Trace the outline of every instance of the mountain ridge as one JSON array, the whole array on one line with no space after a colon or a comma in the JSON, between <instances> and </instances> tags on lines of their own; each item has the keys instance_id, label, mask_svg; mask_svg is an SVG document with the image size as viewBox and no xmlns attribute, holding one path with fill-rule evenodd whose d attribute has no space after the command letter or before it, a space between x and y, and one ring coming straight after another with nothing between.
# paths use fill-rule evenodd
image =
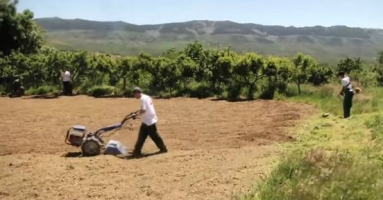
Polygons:
<instances>
[{"instance_id":1,"label":"mountain ridge","mask_svg":"<svg viewBox=\"0 0 383 200\"><path fill-rule=\"evenodd\" d=\"M340 37L344 37L367 38L369 33L374 32L383 32L381 29L368 29L356 27L350 27L342 25L331 26L327 27L318 25L314 26L297 27L293 26L268 25L264 25L252 23L239 23L227 20L225 21L196 20L181 22L175 22L159 24L153 24L139 25L122 21L98 21L79 19L80 18L72 19L64 19L56 17L52 18L41 18L35 19L36 22L46 29L51 30L69 30L73 29L80 30L100 30L89 26L90 24L96 25L104 25L115 26L113 30L124 30L137 32L148 31L168 26L184 26L186 25L191 26L199 24L211 25L230 26L230 28L243 29L240 31L233 31L227 33L238 34L257 34L253 29L268 33L275 36L286 35L307 35L330 36L341 36L338 34L330 34L336 29L354 30L356 33L348 35L347 33ZM290 29L289 33L281 33L281 29ZM56 20L56 24L49 23ZM311 34L306 33L312 30ZM300 30L304 33L299 34ZM84 26L86 23L88 26Z\"/></svg>"},{"instance_id":2,"label":"mountain ridge","mask_svg":"<svg viewBox=\"0 0 383 200\"><path fill-rule=\"evenodd\" d=\"M62 49L80 49L125 54L136 54L143 50L156 55L172 47L181 48L188 43L198 40L213 46L231 46L238 51L254 51L264 54L291 55L298 51L325 58L335 58L347 56L353 57L357 56L372 60L378 51L383 49L383 29L376 29L352 27L341 25L327 27L323 26L309 26L301 27L273 25L263 25L251 23L240 23L229 21L194 20L183 22L177 22L160 24L138 25L121 21L96 21L80 19L65 19L54 17L52 18L39 18L34 20L47 32L48 43Z\"/></svg>"},{"instance_id":3,"label":"mountain ridge","mask_svg":"<svg viewBox=\"0 0 383 200\"><path fill-rule=\"evenodd\" d=\"M312 28L316 27L327 28L337 27L354 28L358 28L368 30L374 30L383 31L383 28L370 28L353 26L341 25L324 26L322 25L302 26L297 26L289 25L291 26L275 25L269 25L254 23L242 23L229 20L197 20L179 21L163 23L151 24L136 24L120 20L118 21L107 21L93 20L78 18L69 19L57 17L43 17L41 18L35 18L34 20L38 22L42 20L55 20L72 21L70 20L77 21L75 20L90 22L111 23L122 23L131 25L142 26L156 26L170 24L180 24L194 22L223 22L239 24L244 25L257 25L269 27L293 28Z\"/></svg>"}]
</instances>

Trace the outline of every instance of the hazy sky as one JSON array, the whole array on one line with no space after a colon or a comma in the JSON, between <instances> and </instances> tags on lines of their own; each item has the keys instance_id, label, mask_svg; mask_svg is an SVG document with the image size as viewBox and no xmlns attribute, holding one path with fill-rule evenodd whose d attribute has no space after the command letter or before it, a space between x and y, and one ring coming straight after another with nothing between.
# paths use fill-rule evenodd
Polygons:
<instances>
[{"instance_id":1,"label":"hazy sky","mask_svg":"<svg viewBox=\"0 0 383 200\"><path fill-rule=\"evenodd\" d=\"M254 23L267 25L302 26L307 26L322 25L326 26L337 25L345 25L355 27L378 28L383 28L383 0L188 0L190 1L182 0L20 0L19 9L29 9L34 12L36 18L47 17L57 17L71 19L77 18L102 21L123 21L138 24L152 24L172 22L180 22L194 20L228 20L243 23Z\"/></svg>"}]
</instances>

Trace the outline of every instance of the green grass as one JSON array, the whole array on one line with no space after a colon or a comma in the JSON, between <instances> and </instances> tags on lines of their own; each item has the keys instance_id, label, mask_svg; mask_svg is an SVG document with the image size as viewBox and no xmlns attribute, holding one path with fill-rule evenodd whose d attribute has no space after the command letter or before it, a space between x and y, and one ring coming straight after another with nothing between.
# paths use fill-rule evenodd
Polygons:
<instances>
[{"instance_id":1,"label":"green grass","mask_svg":"<svg viewBox=\"0 0 383 200\"><path fill-rule=\"evenodd\" d=\"M342 104L341 100L337 95L339 88L330 85L320 88L312 88L305 86L303 94L289 99L294 101L305 102L316 105L320 111L333 113L328 117L322 117L320 113L315 113L313 117L302 123L295 131L296 140L294 143L284 144L281 148L285 151L284 157L265 180L256 184L251 192L240 195L237 199L246 200L279 200L352 199L383 199L383 169L383 160L382 149L383 133L382 126L383 118L381 106L383 105L383 91L379 88L371 88L355 96L352 119L341 119Z\"/></svg>"}]
</instances>

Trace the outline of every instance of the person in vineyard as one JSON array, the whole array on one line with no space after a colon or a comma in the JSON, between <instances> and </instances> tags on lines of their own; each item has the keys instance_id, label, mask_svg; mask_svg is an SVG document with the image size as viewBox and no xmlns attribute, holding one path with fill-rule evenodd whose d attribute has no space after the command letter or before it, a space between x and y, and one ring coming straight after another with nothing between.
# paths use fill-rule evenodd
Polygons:
<instances>
[{"instance_id":1,"label":"person in vineyard","mask_svg":"<svg viewBox=\"0 0 383 200\"><path fill-rule=\"evenodd\" d=\"M62 79L63 87L63 91L64 95L72 95L72 88L71 79L71 75L69 71L70 70L64 70L62 73Z\"/></svg>"},{"instance_id":2,"label":"person in vineyard","mask_svg":"<svg viewBox=\"0 0 383 200\"><path fill-rule=\"evenodd\" d=\"M340 95L344 96L343 104L343 108L344 118L349 118L351 114L352 103L354 94L354 91L353 91L351 82L350 77L349 77L344 73L346 72L340 72L339 71L338 76L341 80L342 89L340 93Z\"/></svg>"},{"instance_id":3,"label":"person in vineyard","mask_svg":"<svg viewBox=\"0 0 383 200\"><path fill-rule=\"evenodd\" d=\"M132 154L133 157L141 157L142 155L141 150L148 135L152 139L158 148L160 149L158 153L166 153L168 150L157 130L156 124L158 119L155 110L152 99L151 97L147 95L142 93L140 87L135 87L133 91L135 97L141 101L141 105L140 110L135 114L142 115L142 123L139 131L138 138L133 151Z\"/></svg>"},{"instance_id":4,"label":"person in vineyard","mask_svg":"<svg viewBox=\"0 0 383 200\"><path fill-rule=\"evenodd\" d=\"M13 95L15 96L19 96L17 97L24 95L24 88L22 82L22 77L20 76L16 76L14 81L13 82Z\"/></svg>"}]
</instances>

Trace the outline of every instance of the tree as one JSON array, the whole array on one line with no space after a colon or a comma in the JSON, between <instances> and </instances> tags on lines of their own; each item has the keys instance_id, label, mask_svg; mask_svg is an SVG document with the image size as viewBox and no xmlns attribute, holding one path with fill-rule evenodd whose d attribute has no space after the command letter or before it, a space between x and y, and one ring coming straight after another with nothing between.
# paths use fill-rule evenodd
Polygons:
<instances>
[{"instance_id":1,"label":"tree","mask_svg":"<svg viewBox=\"0 0 383 200\"><path fill-rule=\"evenodd\" d=\"M234 54L230 54L230 52L217 50L212 52L210 58L209 64L208 66L209 72L208 76L213 93L220 96L222 93L225 85L226 86L230 81L230 79L232 75L232 71L235 64L235 56Z\"/></svg>"},{"instance_id":2,"label":"tree","mask_svg":"<svg viewBox=\"0 0 383 200\"><path fill-rule=\"evenodd\" d=\"M358 58L352 59L347 57L346 59L340 61L337 66L337 71L340 72L344 72L348 74L352 73L353 72L360 72L362 69L362 63L360 58Z\"/></svg>"},{"instance_id":3,"label":"tree","mask_svg":"<svg viewBox=\"0 0 383 200\"><path fill-rule=\"evenodd\" d=\"M293 83L294 81L297 86L298 90L298 94L301 94L301 85L307 82L311 68L315 63L314 59L311 57L298 53L293 57L292 61L294 65L292 77Z\"/></svg>"},{"instance_id":4,"label":"tree","mask_svg":"<svg viewBox=\"0 0 383 200\"><path fill-rule=\"evenodd\" d=\"M63 70L63 68L68 68L71 72L72 78L72 82L76 85L80 83L81 76L82 77L87 76L91 69L91 63L90 61L88 52L83 51L80 51L70 54L70 58L71 66L61 66L61 70ZM96 67L97 71L102 73L101 77L105 75L104 74L108 72L109 67L104 65L98 61L94 63L98 63L93 67ZM101 57L100 61L104 61L107 59L102 59L102 57Z\"/></svg>"},{"instance_id":5,"label":"tree","mask_svg":"<svg viewBox=\"0 0 383 200\"><path fill-rule=\"evenodd\" d=\"M378 64L383 65L383 51L380 51L378 54Z\"/></svg>"},{"instance_id":6,"label":"tree","mask_svg":"<svg viewBox=\"0 0 383 200\"><path fill-rule=\"evenodd\" d=\"M319 86L328 83L332 76L333 76L333 72L331 68L329 66L319 65L314 65L310 70L308 79L308 83L310 83L315 86Z\"/></svg>"},{"instance_id":7,"label":"tree","mask_svg":"<svg viewBox=\"0 0 383 200\"><path fill-rule=\"evenodd\" d=\"M383 86L383 51L380 51L378 54L377 62L375 67L373 71L374 73L375 71L376 76L376 80L379 86Z\"/></svg>"},{"instance_id":8,"label":"tree","mask_svg":"<svg viewBox=\"0 0 383 200\"><path fill-rule=\"evenodd\" d=\"M182 85L182 89L185 90L187 86L187 85L195 76L197 65L192 59L188 57L184 54L180 54L177 58L176 56L176 65L178 66L182 77L180 81Z\"/></svg>"},{"instance_id":9,"label":"tree","mask_svg":"<svg viewBox=\"0 0 383 200\"><path fill-rule=\"evenodd\" d=\"M9 55L13 51L19 51L24 54L28 54L35 53L40 49L44 42L41 28L33 21L34 15L31 11L27 10L23 11L23 13L17 13L16 6L18 2L17 0L13 1L4 1L4 0L0 2L0 45L0 54L5 55Z\"/></svg>"},{"instance_id":10,"label":"tree","mask_svg":"<svg viewBox=\"0 0 383 200\"><path fill-rule=\"evenodd\" d=\"M273 57L268 57L265 64L263 71L262 69L264 76L266 77L266 81L265 79L266 84L263 85L261 95L260 93L260 98L263 99L273 99L274 97L275 92L277 88L279 81L278 71L279 71L278 63L278 59Z\"/></svg>"},{"instance_id":11,"label":"tree","mask_svg":"<svg viewBox=\"0 0 383 200\"><path fill-rule=\"evenodd\" d=\"M172 97L174 89L178 88L180 79L182 78L181 76L181 72L179 66L178 66L176 61L167 60L164 64L160 66L160 77L158 78L162 79L163 89L169 93L170 97Z\"/></svg>"},{"instance_id":12,"label":"tree","mask_svg":"<svg viewBox=\"0 0 383 200\"><path fill-rule=\"evenodd\" d=\"M256 87L256 82L258 81L265 76L262 72L262 70L264 67L265 61L263 57L255 54L253 53L246 53L245 55L241 56L241 57L238 62L234 68L234 74L240 76L239 80L242 84L246 86L248 90L247 93L247 99L250 100L254 99L254 94Z\"/></svg>"},{"instance_id":13,"label":"tree","mask_svg":"<svg viewBox=\"0 0 383 200\"><path fill-rule=\"evenodd\" d=\"M152 88L158 91L167 91L172 97L173 89L177 86L180 79L181 72L177 65L177 62L164 57L160 57L156 59L155 58L153 65L151 65L151 67L148 72L152 75L152 78L150 84Z\"/></svg>"},{"instance_id":14,"label":"tree","mask_svg":"<svg viewBox=\"0 0 383 200\"><path fill-rule=\"evenodd\" d=\"M174 48L171 48L167 50L161 55L164 57L171 59L176 59L179 55L183 53L183 52L178 51Z\"/></svg>"},{"instance_id":15,"label":"tree","mask_svg":"<svg viewBox=\"0 0 383 200\"><path fill-rule=\"evenodd\" d=\"M279 58L277 62L278 63L277 80L278 89L279 93L284 93L287 91L288 83L290 83L292 79L294 70L293 68L293 64L289 58Z\"/></svg>"},{"instance_id":16,"label":"tree","mask_svg":"<svg viewBox=\"0 0 383 200\"><path fill-rule=\"evenodd\" d=\"M210 55L210 51L206 49L204 49L201 43L197 41L194 41L196 42L187 45L184 50L183 53L193 60L197 65L196 69L195 70L195 80L199 82L206 80L207 76L210 72L208 68Z\"/></svg>"},{"instance_id":17,"label":"tree","mask_svg":"<svg viewBox=\"0 0 383 200\"><path fill-rule=\"evenodd\" d=\"M119 63L118 64L114 73L116 74L119 79L122 79L123 83L122 89L125 91L126 89L127 82L129 78L133 80L135 76L133 75L138 71L134 71L133 68L136 62L136 59L133 57L124 57L122 58L121 58Z\"/></svg>"},{"instance_id":18,"label":"tree","mask_svg":"<svg viewBox=\"0 0 383 200\"><path fill-rule=\"evenodd\" d=\"M34 87L38 87L45 84L49 81L50 81L50 77L48 77L46 72L49 71L46 69L50 66L45 65L46 60L46 56L38 54L34 54L30 56L29 55L28 68L28 77L26 77L25 81L23 82L28 84L32 83Z\"/></svg>"}]
</instances>

